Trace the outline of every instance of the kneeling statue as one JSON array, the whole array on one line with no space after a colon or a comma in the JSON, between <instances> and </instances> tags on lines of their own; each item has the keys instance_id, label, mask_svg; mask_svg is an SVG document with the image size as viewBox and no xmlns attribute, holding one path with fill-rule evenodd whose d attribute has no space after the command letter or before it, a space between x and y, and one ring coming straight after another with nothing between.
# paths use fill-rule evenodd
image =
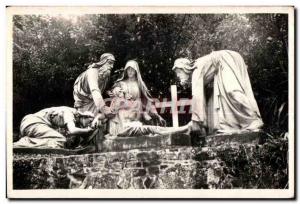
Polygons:
<instances>
[{"instance_id":1,"label":"kneeling statue","mask_svg":"<svg viewBox=\"0 0 300 204\"><path fill-rule=\"evenodd\" d=\"M36 113L27 115L22 119L20 127L20 131L21 139L13 144L14 147L46 148L66 148L67 137L72 136L84 136L88 137L95 130L91 126L94 119L94 115L90 112L86 112L82 113L73 108L63 106L59 107L53 107L44 109Z\"/></svg>"}]
</instances>

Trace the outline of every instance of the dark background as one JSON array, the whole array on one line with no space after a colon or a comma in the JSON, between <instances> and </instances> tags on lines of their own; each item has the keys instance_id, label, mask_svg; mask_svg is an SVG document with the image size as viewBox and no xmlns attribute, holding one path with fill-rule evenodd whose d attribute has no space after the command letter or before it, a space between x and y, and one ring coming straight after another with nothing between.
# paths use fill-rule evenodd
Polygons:
<instances>
[{"instance_id":1,"label":"dark background","mask_svg":"<svg viewBox=\"0 0 300 204\"><path fill-rule=\"evenodd\" d=\"M89 64L98 61L103 52L112 52L117 58L108 89L119 76L127 60L136 59L139 63L143 78L153 97L162 98L170 98L170 84L177 84L175 76L171 69L176 58L183 57L195 59L209 53L214 50L229 49L239 52L243 57L247 65L254 93L265 124L265 129L272 132L283 132L288 130L288 16L284 14L194 14L158 15L140 14L138 15L83 15L77 16L59 15L55 16L41 15L15 15L13 19L14 24L13 29L13 121L14 131L18 132L21 119L27 114L35 112L47 107L65 105L73 107L73 84L78 75L85 70ZM184 90L179 88L178 98L190 96L190 90ZM180 115L180 125L184 124L190 119L190 115ZM171 124L171 114L163 114L170 126Z\"/></svg>"}]
</instances>

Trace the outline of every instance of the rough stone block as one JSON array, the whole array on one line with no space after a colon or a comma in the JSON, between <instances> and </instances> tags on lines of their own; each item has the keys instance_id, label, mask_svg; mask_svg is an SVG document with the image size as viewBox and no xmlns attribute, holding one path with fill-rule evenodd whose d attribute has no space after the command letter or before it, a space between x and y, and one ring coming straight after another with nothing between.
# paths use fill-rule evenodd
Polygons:
<instances>
[{"instance_id":1,"label":"rough stone block","mask_svg":"<svg viewBox=\"0 0 300 204\"><path fill-rule=\"evenodd\" d=\"M94 161L97 162L105 161L106 159L106 157L102 155L98 154L94 154Z\"/></svg>"},{"instance_id":2,"label":"rough stone block","mask_svg":"<svg viewBox=\"0 0 300 204\"><path fill-rule=\"evenodd\" d=\"M257 144L264 140L265 135L263 132L259 131L255 132L245 132L230 134L220 134L207 136L205 139L206 141L206 146L217 146L222 145L228 143L240 143L238 144L252 143Z\"/></svg>"},{"instance_id":3,"label":"rough stone block","mask_svg":"<svg viewBox=\"0 0 300 204\"><path fill-rule=\"evenodd\" d=\"M159 167L157 166L152 166L154 167L150 167L148 168L149 174L153 174L151 175L155 174L155 175L159 174Z\"/></svg>"},{"instance_id":4,"label":"rough stone block","mask_svg":"<svg viewBox=\"0 0 300 204\"><path fill-rule=\"evenodd\" d=\"M195 154L195 159L198 161L208 160L210 157L208 153L209 152L201 151L203 152L199 152L196 156Z\"/></svg>"},{"instance_id":5,"label":"rough stone block","mask_svg":"<svg viewBox=\"0 0 300 204\"><path fill-rule=\"evenodd\" d=\"M147 164L146 165L149 165L147 166L152 165L150 166L156 165L160 165L161 163L161 161L157 160L153 160L151 161ZM144 162L144 167L147 167L145 165L145 163Z\"/></svg>"},{"instance_id":6,"label":"rough stone block","mask_svg":"<svg viewBox=\"0 0 300 204\"><path fill-rule=\"evenodd\" d=\"M168 168L168 165L164 164L162 165L160 165L160 169L164 169Z\"/></svg>"},{"instance_id":7,"label":"rough stone block","mask_svg":"<svg viewBox=\"0 0 300 204\"><path fill-rule=\"evenodd\" d=\"M174 134L174 135L155 136L151 136L129 137L119 137L111 139L108 139L104 140L100 151L106 152L113 151L119 151L133 149L144 149L156 147L160 147L160 148L172 146L190 146L191 144L191 138L189 135Z\"/></svg>"},{"instance_id":8,"label":"rough stone block","mask_svg":"<svg viewBox=\"0 0 300 204\"><path fill-rule=\"evenodd\" d=\"M145 162L141 163L143 164L143 167L149 167L150 166L150 162L143 161Z\"/></svg>"},{"instance_id":9,"label":"rough stone block","mask_svg":"<svg viewBox=\"0 0 300 204\"><path fill-rule=\"evenodd\" d=\"M124 165L122 164L124 163L118 162L113 162L115 163L111 163L113 164L111 165L113 169L122 169Z\"/></svg>"},{"instance_id":10,"label":"rough stone block","mask_svg":"<svg viewBox=\"0 0 300 204\"><path fill-rule=\"evenodd\" d=\"M124 168L132 168L139 167L141 166L137 166L137 162L133 161L129 161L125 162L125 164Z\"/></svg>"},{"instance_id":11,"label":"rough stone block","mask_svg":"<svg viewBox=\"0 0 300 204\"><path fill-rule=\"evenodd\" d=\"M141 168L139 169L133 169L133 175L134 177L145 176L147 172L146 171L145 169Z\"/></svg>"},{"instance_id":12,"label":"rough stone block","mask_svg":"<svg viewBox=\"0 0 300 204\"><path fill-rule=\"evenodd\" d=\"M150 154L147 152L141 152L136 155L137 160L142 161L146 161L150 159Z\"/></svg>"}]
</instances>

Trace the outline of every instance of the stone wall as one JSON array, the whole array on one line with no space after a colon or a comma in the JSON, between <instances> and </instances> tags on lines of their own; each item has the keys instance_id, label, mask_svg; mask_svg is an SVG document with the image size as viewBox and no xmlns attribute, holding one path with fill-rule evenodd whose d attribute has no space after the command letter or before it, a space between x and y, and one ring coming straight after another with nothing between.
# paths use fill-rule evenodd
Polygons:
<instances>
[{"instance_id":1,"label":"stone wall","mask_svg":"<svg viewBox=\"0 0 300 204\"><path fill-rule=\"evenodd\" d=\"M267 142L262 144L252 135L244 135L241 140L237 139L241 136L219 138L221 137L207 137L204 147L178 146L128 150L116 152L108 152L80 155L38 154L39 155L27 154L14 154L13 168L13 184L14 189L53 189L84 188L107 189L127 189L131 188L138 189L152 188L163 189L210 189L219 188L223 189L232 188L288 188L288 183L287 154L288 144L287 139L282 139L275 142Z\"/></svg>"},{"instance_id":2,"label":"stone wall","mask_svg":"<svg viewBox=\"0 0 300 204\"><path fill-rule=\"evenodd\" d=\"M16 155L14 162L14 189L24 189L61 188L94 188L98 189L102 188L106 189L119 188L137 188L141 189L148 188L193 188L194 185L193 180L196 170L196 161L193 160L192 147L182 148L174 148L168 149L151 149L142 151L140 150L132 150L120 152L111 152L72 156L48 155L46 158L45 155L36 155L31 158L21 155Z\"/></svg>"}]
</instances>

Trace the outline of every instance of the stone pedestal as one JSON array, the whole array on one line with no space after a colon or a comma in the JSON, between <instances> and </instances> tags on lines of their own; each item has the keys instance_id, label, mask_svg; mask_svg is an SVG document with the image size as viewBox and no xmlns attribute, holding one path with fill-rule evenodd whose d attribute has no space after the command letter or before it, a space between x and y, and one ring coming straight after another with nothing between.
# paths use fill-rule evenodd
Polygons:
<instances>
[{"instance_id":1,"label":"stone pedestal","mask_svg":"<svg viewBox=\"0 0 300 204\"><path fill-rule=\"evenodd\" d=\"M191 147L182 147L180 148L160 148L144 150L130 150L118 152L110 152L80 155L64 156L57 155L53 156L46 155L34 158L29 158L21 155L13 161L14 171L13 180L15 189L55 189L60 188L64 189L75 188L114 189L127 189L131 188L138 189L172 189L176 188L183 189L191 189L194 185L193 175L195 175L196 169L196 161L193 160L193 154L191 154Z\"/></svg>"},{"instance_id":2,"label":"stone pedestal","mask_svg":"<svg viewBox=\"0 0 300 204\"><path fill-rule=\"evenodd\" d=\"M158 148L156 147L163 148L175 146L192 146L191 137L190 135L178 134L175 135L153 136L128 137L118 137L111 139L107 139L103 141L101 148L101 152L119 151L137 149L141 149Z\"/></svg>"},{"instance_id":3,"label":"stone pedestal","mask_svg":"<svg viewBox=\"0 0 300 204\"><path fill-rule=\"evenodd\" d=\"M264 134L260 132L244 132L246 133L234 134L211 135L204 138L202 143L193 143L194 139L187 135L172 135L151 137L147 136L107 139L100 145L101 149L100 153L78 155L79 151L56 149L38 149L22 148L14 149L13 174L14 189L52 189L67 188L126 189L131 188L140 189L151 188L164 189L221 188L237 188L244 183L239 181L244 177L230 178L231 173L227 170L231 166L226 166L227 158L239 158L241 153L245 156L244 160L253 159L252 152L259 142L263 141ZM231 184L235 182L239 184Z\"/></svg>"},{"instance_id":4,"label":"stone pedestal","mask_svg":"<svg viewBox=\"0 0 300 204\"><path fill-rule=\"evenodd\" d=\"M192 136L183 134L177 134L160 136L151 136L129 137L120 137L110 138L99 141L98 148L92 146L82 149L77 150L61 149L53 149L25 148L14 148L13 152L21 154L52 154L73 155L89 153L96 152L109 152L129 150L135 149L139 149L143 150L151 148L166 148L178 146L192 146L197 147L202 146L208 146L212 147L224 144L237 143L245 144L248 143L256 144L264 142L265 134L262 132L240 132L242 133L229 134L225 134L211 135L204 137L200 137L196 135Z\"/></svg>"},{"instance_id":5,"label":"stone pedestal","mask_svg":"<svg viewBox=\"0 0 300 204\"><path fill-rule=\"evenodd\" d=\"M244 132L228 134L224 134L210 135L206 137L205 136L205 141L206 145L204 146L208 146L212 147L217 146L224 144L236 143L243 144L256 144L263 143L266 134L261 131L257 131L255 132Z\"/></svg>"}]
</instances>

